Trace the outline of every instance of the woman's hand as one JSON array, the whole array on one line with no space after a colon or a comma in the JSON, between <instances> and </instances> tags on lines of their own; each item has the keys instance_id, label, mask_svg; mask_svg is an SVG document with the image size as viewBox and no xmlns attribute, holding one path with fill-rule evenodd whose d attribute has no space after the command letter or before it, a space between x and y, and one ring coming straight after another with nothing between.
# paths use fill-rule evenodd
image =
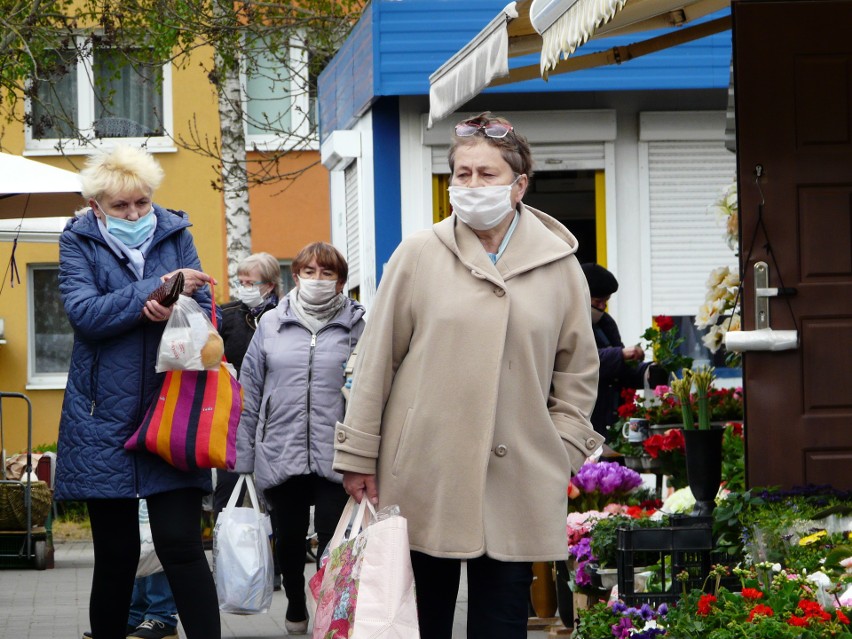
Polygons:
<instances>
[{"instance_id":1,"label":"woman's hand","mask_svg":"<svg viewBox=\"0 0 852 639\"><path fill-rule=\"evenodd\" d=\"M184 287L182 293L189 296L193 295L196 291L204 286L208 283L217 284L216 280L206 273L190 268L183 268L170 272L160 278L164 282L177 273L182 272L184 276Z\"/></svg>"},{"instance_id":2,"label":"woman's hand","mask_svg":"<svg viewBox=\"0 0 852 639\"><path fill-rule=\"evenodd\" d=\"M377 506L379 502L375 475L362 474L351 472L343 472L343 484L345 491L359 503L360 503L365 494L373 505Z\"/></svg>"},{"instance_id":3,"label":"woman's hand","mask_svg":"<svg viewBox=\"0 0 852 639\"><path fill-rule=\"evenodd\" d=\"M172 307L166 307L153 300L148 300L143 308L143 315L152 322L160 322L167 321L171 315L172 311Z\"/></svg>"},{"instance_id":4,"label":"woman's hand","mask_svg":"<svg viewBox=\"0 0 852 639\"><path fill-rule=\"evenodd\" d=\"M631 346L623 348L623 357L625 361L642 361L644 358L644 350L638 345Z\"/></svg>"}]
</instances>

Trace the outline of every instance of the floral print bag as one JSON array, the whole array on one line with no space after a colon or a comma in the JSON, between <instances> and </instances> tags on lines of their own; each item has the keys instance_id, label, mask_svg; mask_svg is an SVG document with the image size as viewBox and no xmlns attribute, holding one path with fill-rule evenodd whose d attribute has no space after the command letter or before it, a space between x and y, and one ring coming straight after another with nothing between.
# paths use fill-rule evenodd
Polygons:
<instances>
[{"instance_id":1,"label":"floral print bag","mask_svg":"<svg viewBox=\"0 0 852 639\"><path fill-rule=\"evenodd\" d=\"M400 515L398 506L390 506L377 512L367 498L358 505L351 497L342 514L335 532L321 561L321 568L310 581L310 590L317 603L312 639L369 639L380 636L384 639L419 639L419 633L406 519Z\"/></svg>"}]
</instances>

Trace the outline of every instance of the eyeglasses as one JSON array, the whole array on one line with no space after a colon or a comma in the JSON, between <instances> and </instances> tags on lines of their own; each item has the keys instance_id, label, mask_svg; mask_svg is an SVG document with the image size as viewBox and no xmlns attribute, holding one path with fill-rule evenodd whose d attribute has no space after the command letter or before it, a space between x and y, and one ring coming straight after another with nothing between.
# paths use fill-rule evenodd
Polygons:
<instances>
[{"instance_id":1,"label":"eyeglasses","mask_svg":"<svg viewBox=\"0 0 852 639\"><path fill-rule=\"evenodd\" d=\"M467 121L455 125L455 134L460 137L470 137L481 131L488 137L498 139L504 138L514 129L511 125L498 122L483 123L476 121Z\"/></svg>"},{"instance_id":2,"label":"eyeglasses","mask_svg":"<svg viewBox=\"0 0 852 639\"><path fill-rule=\"evenodd\" d=\"M266 281L257 281L245 280L240 279L239 282L242 286L250 287L258 286L269 283Z\"/></svg>"}]
</instances>

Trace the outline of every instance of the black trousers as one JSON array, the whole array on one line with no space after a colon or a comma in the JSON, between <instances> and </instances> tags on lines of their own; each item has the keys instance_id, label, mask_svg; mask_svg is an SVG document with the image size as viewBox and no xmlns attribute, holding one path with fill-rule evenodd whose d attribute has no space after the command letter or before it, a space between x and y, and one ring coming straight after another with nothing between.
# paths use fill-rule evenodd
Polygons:
<instances>
[{"instance_id":1,"label":"black trousers","mask_svg":"<svg viewBox=\"0 0 852 639\"><path fill-rule=\"evenodd\" d=\"M313 474L294 477L279 485L265 491L266 498L272 509L273 525L285 592L288 600L287 618L292 621L300 621L306 618L305 571L305 542L310 522L310 505L314 506L314 527L318 539L317 562L320 559L333 534L348 499L342 485Z\"/></svg>"},{"instance_id":2,"label":"black trousers","mask_svg":"<svg viewBox=\"0 0 852 639\"><path fill-rule=\"evenodd\" d=\"M216 639L222 636L217 597L212 574L203 548L200 528L203 491L188 488L164 492L147 498L150 524L155 547L174 596L180 619L188 639ZM90 601L90 620L93 637L97 639L124 639L136 570L140 553L138 499L102 499L87 501L92 530L95 560Z\"/></svg>"},{"instance_id":3,"label":"black trousers","mask_svg":"<svg viewBox=\"0 0 852 639\"><path fill-rule=\"evenodd\" d=\"M532 571L530 562L505 562L483 556L467 561L468 598L467 639L526 639L527 629ZM454 615L459 586L462 560L434 557L413 550L411 554L416 588L421 639L452 639Z\"/></svg>"}]
</instances>

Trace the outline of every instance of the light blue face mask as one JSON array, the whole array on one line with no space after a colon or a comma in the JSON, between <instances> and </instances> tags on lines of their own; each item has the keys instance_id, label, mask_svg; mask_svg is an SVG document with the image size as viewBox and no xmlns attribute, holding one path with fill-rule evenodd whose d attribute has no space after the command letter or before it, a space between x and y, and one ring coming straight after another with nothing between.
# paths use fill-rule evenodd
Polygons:
<instances>
[{"instance_id":1,"label":"light blue face mask","mask_svg":"<svg viewBox=\"0 0 852 639\"><path fill-rule=\"evenodd\" d=\"M151 235L155 228L155 219L152 207L145 215L134 221L114 217L109 215L105 215L105 222L108 232L126 246L130 248L136 248L145 242ZM98 204L102 211L104 209Z\"/></svg>"}]
</instances>

